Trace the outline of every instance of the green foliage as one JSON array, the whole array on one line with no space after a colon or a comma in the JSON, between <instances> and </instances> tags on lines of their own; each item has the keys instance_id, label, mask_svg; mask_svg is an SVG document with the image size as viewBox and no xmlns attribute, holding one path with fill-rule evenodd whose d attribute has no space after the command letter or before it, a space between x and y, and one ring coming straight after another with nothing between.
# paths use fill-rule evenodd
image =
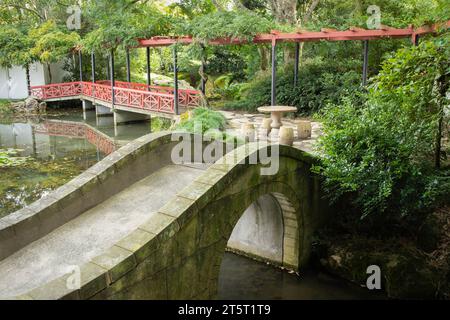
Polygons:
<instances>
[{"instance_id":1,"label":"green foliage","mask_svg":"<svg viewBox=\"0 0 450 320\"><path fill-rule=\"evenodd\" d=\"M438 87L442 76L448 76L450 70L448 41L442 38L436 41L425 41L418 47L411 47L400 50L383 64L382 70L369 91L366 104L357 104L346 98L343 104L329 106L323 113L324 135L320 140L320 151L323 155L323 163L314 169L325 176L330 197L336 199L349 192L354 194L354 202L358 208L362 209L363 217L370 214L386 212L403 215L429 207L439 199L447 198L450 193L450 178L448 171L435 169L431 160L434 151L438 120L441 116L444 103L448 104Z\"/></svg>"},{"instance_id":2,"label":"green foliage","mask_svg":"<svg viewBox=\"0 0 450 320\"><path fill-rule=\"evenodd\" d=\"M10 149L0 149L0 168L11 167L15 167L20 166L26 163L31 158L27 157L24 157L18 156L18 153L23 150L14 149L8 148Z\"/></svg>"},{"instance_id":3,"label":"green foliage","mask_svg":"<svg viewBox=\"0 0 450 320\"><path fill-rule=\"evenodd\" d=\"M293 83L293 72L292 68L286 68L277 73L277 104L297 106L300 114L308 115L315 112L323 108L329 103L338 103L343 96L351 95L355 96L359 94L360 88L361 76L349 66L345 66L340 64L332 64L320 59L316 59L305 62L299 71L299 79L296 87ZM256 111L257 107L270 104L271 90L271 76L268 72L256 78L251 82L241 88L241 100L236 102L230 102L225 104L225 108L232 109L239 109L249 111Z\"/></svg>"},{"instance_id":4,"label":"green foliage","mask_svg":"<svg viewBox=\"0 0 450 320\"><path fill-rule=\"evenodd\" d=\"M259 33L269 32L274 26L273 22L250 11L243 11L239 12L233 11L219 11L204 15L196 16L190 23L179 26L179 33L192 35L195 38L200 41L210 40L220 38L225 38L246 40L250 40Z\"/></svg>"},{"instance_id":5,"label":"green foliage","mask_svg":"<svg viewBox=\"0 0 450 320\"><path fill-rule=\"evenodd\" d=\"M90 30L85 36L83 40L83 50L89 52L94 50L101 51L110 48L114 49L120 46L124 48L130 46L136 46L138 38L147 38L156 35L168 34L173 18L164 14L154 6L150 6L146 4L128 0L112 1L93 1L89 3L86 9L87 14L90 25Z\"/></svg>"},{"instance_id":6,"label":"green foliage","mask_svg":"<svg viewBox=\"0 0 450 320\"><path fill-rule=\"evenodd\" d=\"M382 24L398 28L404 28L410 25L419 26L428 23L434 23L440 21L446 21L450 19L450 12L448 0L405 0L401 1L395 0L362 0L358 1L350 0L330 0L321 2L312 18L307 24L308 29L320 30L321 27L329 27L342 30L347 29L351 26L357 26L367 28L367 20L370 16L366 10L371 5L375 5L380 8Z\"/></svg>"},{"instance_id":7,"label":"green foliage","mask_svg":"<svg viewBox=\"0 0 450 320\"><path fill-rule=\"evenodd\" d=\"M4 25L0 25L0 66L9 67L13 65L25 65L30 63L34 60L30 51L31 42L27 36L23 29L18 28L15 26Z\"/></svg>"},{"instance_id":8,"label":"green foliage","mask_svg":"<svg viewBox=\"0 0 450 320\"><path fill-rule=\"evenodd\" d=\"M76 47L80 40L79 36L76 32L67 33L58 28L55 21L49 20L38 27L38 28L30 30L29 35L30 40L34 43L34 47L31 49L31 53L44 63L50 63L57 62L68 55L68 53Z\"/></svg>"},{"instance_id":9,"label":"green foliage","mask_svg":"<svg viewBox=\"0 0 450 320\"><path fill-rule=\"evenodd\" d=\"M177 128L188 132L197 133L204 133L208 131L216 129L221 131L225 129L226 120L222 113L206 108L197 108L192 111L192 116L188 119L185 120L180 123Z\"/></svg>"},{"instance_id":10,"label":"green foliage","mask_svg":"<svg viewBox=\"0 0 450 320\"><path fill-rule=\"evenodd\" d=\"M160 117L155 117L151 119L151 124L150 122L151 128L151 132L156 132L168 130L172 127L172 121L169 119L164 118Z\"/></svg>"}]
</instances>

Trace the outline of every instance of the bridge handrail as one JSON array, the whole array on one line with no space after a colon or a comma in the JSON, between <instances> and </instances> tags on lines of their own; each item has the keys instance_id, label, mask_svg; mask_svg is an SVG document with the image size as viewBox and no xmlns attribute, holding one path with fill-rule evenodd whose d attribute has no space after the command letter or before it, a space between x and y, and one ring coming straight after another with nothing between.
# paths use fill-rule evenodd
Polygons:
<instances>
[{"instance_id":1,"label":"bridge handrail","mask_svg":"<svg viewBox=\"0 0 450 320\"><path fill-rule=\"evenodd\" d=\"M132 270L152 252L166 240L171 238L176 233L187 226L192 216L207 205L209 199L213 199L218 191L216 185L219 184L224 188L229 184L225 183L240 175L247 165L240 165L262 149L269 145L255 148L256 144L242 146L236 150L235 154L228 153L205 171L202 175L180 192L165 206L147 220L137 229L95 258L107 257L112 264L106 269L100 268L89 261L80 266L81 273L90 275L82 278L80 290L68 288L66 284L71 273L65 274L32 290L21 296L9 298L16 299L88 299L106 288ZM161 133L154 139L148 139L151 134L138 139L137 143L128 147L127 154L142 154L142 148L147 148L169 142L171 133ZM291 147L280 145L280 156L295 159L311 165L317 163L320 159L303 151ZM193 184L202 179L206 179L212 184L193 200L180 196L185 191ZM170 215L164 214L166 206L170 207L170 203L186 203L187 199L190 203L177 208L177 211ZM146 238L142 238L143 230L149 230L153 231L144 231L148 234ZM214 182L210 180L211 176L217 177ZM115 152L109 157L114 159L113 155L121 152ZM102 168L100 162L96 168ZM97 291L92 291L93 287ZM127 255L122 254L126 251ZM235 163L230 165L226 163Z\"/></svg>"},{"instance_id":2,"label":"bridge handrail","mask_svg":"<svg viewBox=\"0 0 450 320\"><path fill-rule=\"evenodd\" d=\"M131 142L110 154L93 166L62 186L54 190L44 197L0 219L0 261L32 242L40 238L75 217L105 200L104 197L108 197L120 191L123 186L122 181L134 182L134 180L138 181L141 177L129 163L135 163L137 154L150 154L154 149L163 148L171 143L171 133L165 132L159 132L146 135ZM106 189L105 194L99 193L98 197L89 197L89 192L98 187ZM62 212L60 208L66 208L68 212ZM170 162L170 156L165 161ZM112 183L105 183L105 181L112 181ZM159 151L158 156L161 156Z\"/></svg>"}]
</instances>

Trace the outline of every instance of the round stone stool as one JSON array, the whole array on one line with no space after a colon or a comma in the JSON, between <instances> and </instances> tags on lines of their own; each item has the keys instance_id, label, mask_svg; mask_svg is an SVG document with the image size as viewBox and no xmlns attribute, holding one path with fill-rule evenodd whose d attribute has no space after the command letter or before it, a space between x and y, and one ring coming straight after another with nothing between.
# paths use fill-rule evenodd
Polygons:
<instances>
[{"instance_id":1,"label":"round stone stool","mask_svg":"<svg viewBox=\"0 0 450 320\"><path fill-rule=\"evenodd\" d=\"M311 125L311 121L304 120L301 120L297 121L297 126L298 138L301 139L307 139L311 137L311 131L312 133Z\"/></svg>"},{"instance_id":2,"label":"round stone stool","mask_svg":"<svg viewBox=\"0 0 450 320\"><path fill-rule=\"evenodd\" d=\"M267 136L269 135L272 128L271 129L271 125L272 119L270 118L264 118L261 124L260 130L262 135L263 133L266 137Z\"/></svg>"},{"instance_id":3,"label":"round stone stool","mask_svg":"<svg viewBox=\"0 0 450 320\"><path fill-rule=\"evenodd\" d=\"M279 131L279 143L285 145L291 146L293 145L294 137L294 133L293 128L287 127L282 125Z\"/></svg>"},{"instance_id":4,"label":"round stone stool","mask_svg":"<svg viewBox=\"0 0 450 320\"><path fill-rule=\"evenodd\" d=\"M254 125L251 123L243 123L242 125L241 132L244 137L246 141L250 142L254 142L255 140L255 133L256 133Z\"/></svg>"}]
</instances>

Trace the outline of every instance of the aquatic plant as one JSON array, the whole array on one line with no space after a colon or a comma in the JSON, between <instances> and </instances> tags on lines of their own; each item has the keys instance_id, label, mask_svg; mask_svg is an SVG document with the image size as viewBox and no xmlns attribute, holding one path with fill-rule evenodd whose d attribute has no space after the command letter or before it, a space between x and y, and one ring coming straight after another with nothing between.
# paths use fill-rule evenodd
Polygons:
<instances>
[{"instance_id":1,"label":"aquatic plant","mask_svg":"<svg viewBox=\"0 0 450 320\"><path fill-rule=\"evenodd\" d=\"M9 148L7 149L0 149L0 168L5 167L13 167L20 166L24 164L31 159L29 158L31 157L24 157L17 155L23 150L17 149L13 149Z\"/></svg>"}]
</instances>

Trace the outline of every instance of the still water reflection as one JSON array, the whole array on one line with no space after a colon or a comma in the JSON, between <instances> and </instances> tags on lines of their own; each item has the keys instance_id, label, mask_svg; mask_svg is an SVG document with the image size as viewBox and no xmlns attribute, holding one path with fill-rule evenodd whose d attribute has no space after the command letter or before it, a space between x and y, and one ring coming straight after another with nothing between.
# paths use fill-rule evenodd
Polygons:
<instances>
[{"instance_id":1,"label":"still water reflection","mask_svg":"<svg viewBox=\"0 0 450 320\"><path fill-rule=\"evenodd\" d=\"M0 165L0 218L23 207L28 204L40 198L52 190L65 183L100 160L118 147L134 139L150 132L150 127L148 122L119 126L114 128L112 117L95 117L95 111L88 112L84 115L80 112L70 112L49 115L45 118L23 119L14 119L8 122L4 121L0 124L0 150L14 149L15 156L28 157L24 163L15 165Z\"/></svg>"},{"instance_id":2,"label":"still water reflection","mask_svg":"<svg viewBox=\"0 0 450 320\"><path fill-rule=\"evenodd\" d=\"M362 288L338 278L333 277L313 270L308 271L298 276L276 268L272 266L230 253L225 253L223 259L220 271L218 299L249 299L270 299L274 300L283 299L291 299L295 300L306 299L377 299L385 299L383 293Z\"/></svg>"}]
</instances>

